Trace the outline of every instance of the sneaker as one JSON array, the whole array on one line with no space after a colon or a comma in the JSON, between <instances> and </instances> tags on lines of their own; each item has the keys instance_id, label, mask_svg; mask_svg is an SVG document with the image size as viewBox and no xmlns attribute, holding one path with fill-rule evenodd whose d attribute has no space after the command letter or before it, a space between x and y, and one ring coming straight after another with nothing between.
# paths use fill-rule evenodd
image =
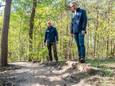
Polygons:
<instances>
[{"instance_id":1,"label":"sneaker","mask_svg":"<svg viewBox=\"0 0 115 86\"><path fill-rule=\"evenodd\" d=\"M80 63L85 63L85 59L83 58L81 58L79 59Z\"/></svg>"}]
</instances>

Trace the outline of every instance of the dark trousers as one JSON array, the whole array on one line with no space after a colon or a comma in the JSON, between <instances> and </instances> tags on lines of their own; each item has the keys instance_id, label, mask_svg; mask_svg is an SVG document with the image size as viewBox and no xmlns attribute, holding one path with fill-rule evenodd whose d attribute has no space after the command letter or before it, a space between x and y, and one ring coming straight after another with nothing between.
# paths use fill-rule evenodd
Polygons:
<instances>
[{"instance_id":1,"label":"dark trousers","mask_svg":"<svg viewBox=\"0 0 115 86\"><path fill-rule=\"evenodd\" d=\"M84 34L82 34L81 32L76 34L75 33L74 37L78 48L79 58L85 58L85 51L84 38Z\"/></svg>"},{"instance_id":2,"label":"dark trousers","mask_svg":"<svg viewBox=\"0 0 115 86\"><path fill-rule=\"evenodd\" d=\"M53 43L48 43L47 45L49 57L49 60L52 61L53 59L52 54L52 50L53 48L53 52L55 60L58 61L57 51L57 47L55 42Z\"/></svg>"}]
</instances>

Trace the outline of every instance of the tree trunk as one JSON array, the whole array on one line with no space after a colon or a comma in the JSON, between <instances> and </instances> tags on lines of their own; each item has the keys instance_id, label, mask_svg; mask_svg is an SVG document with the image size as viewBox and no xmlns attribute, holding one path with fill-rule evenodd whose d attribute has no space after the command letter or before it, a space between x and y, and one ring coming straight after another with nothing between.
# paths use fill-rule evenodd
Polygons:
<instances>
[{"instance_id":1,"label":"tree trunk","mask_svg":"<svg viewBox=\"0 0 115 86\"><path fill-rule=\"evenodd\" d=\"M30 19L30 23L29 36L29 61L32 61L32 52L33 48L32 46L33 42L32 44L33 38L33 34L34 24L34 20L36 8L37 4L37 0L33 0L33 5Z\"/></svg>"},{"instance_id":2,"label":"tree trunk","mask_svg":"<svg viewBox=\"0 0 115 86\"><path fill-rule=\"evenodd\" d=\"M12 0L5 0L6 3L4 13L4 17L3 26L2 33L1 46L1 63L0 61L1 65L2 66L7 66L8 62L7 60L8 56L8 34L9 28L10 18L11 4Z\"/></svg>"},{"instance_id":3,"label":"tree trunk","mask_svg":"<svg viewBox=\"0 0 115 86\"><path fill-rule=\"evenodd\" d=\"M114 43L113 51L112 52L114 58L115 55L115 45Z\"/></svg>"},{"instance_id":4,"label":"tree trunk","mask_svg":"<svg viewBox=\"0 0 115 86\"><path fill-rule=\"evenodd\" d=\"M112 6L112 0L109 0L108 3L108 9L107 14L108 16L107 21L108 25L107 30L108 28L107 32L108 30L108 33L111 28L111 18ZM106 57L109 57L110 51L109 47L110 49L110 35L111 34L107 33L107 44L106 53Z\"/></svg>"},{"instance_id":5,"label":"tree trunk","mask_svg":"<svg viewBox=\"0 0 115 86\"><path fill-rule=\"evenodd\" d=\"M98 6L96 6L95 10L96 8L96 25L94 38L94 57L96 57L96 56L97 52L96 54L97 50L96 52L97 46L97 32L99 25L99 13Z\"/></svg>"}]
</instances>

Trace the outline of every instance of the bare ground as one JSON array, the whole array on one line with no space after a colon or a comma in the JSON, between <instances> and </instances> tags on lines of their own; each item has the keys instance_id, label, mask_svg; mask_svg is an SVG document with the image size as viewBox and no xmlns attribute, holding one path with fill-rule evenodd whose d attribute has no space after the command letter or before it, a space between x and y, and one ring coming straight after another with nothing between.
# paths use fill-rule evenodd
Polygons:
<instances>
[{"instance_id":1,"label":"bare ground","mask_svg":"<svg viewBox=\"0 0 115 86\"><path fill-rule=\"evenodd\" d=\"M110 64L106 65L106 64L101 65L107 68L111 68L112 69L108 72L103 71L101 68L97 68L93 67L88 64L81 64L74 61L68 61L66 62L61 62L57 64L55 62L53 63L48 64L44 63L36 63L22 62L18 62L10 64L10 66L6 68L2 68L0 71L0 86L115 86L115 64Z\"/></svg>"}]
</instances>

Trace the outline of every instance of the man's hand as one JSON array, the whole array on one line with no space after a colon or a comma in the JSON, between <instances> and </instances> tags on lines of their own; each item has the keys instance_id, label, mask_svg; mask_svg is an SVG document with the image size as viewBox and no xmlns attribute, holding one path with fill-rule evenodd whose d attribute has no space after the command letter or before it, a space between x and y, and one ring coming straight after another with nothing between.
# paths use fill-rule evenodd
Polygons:
<instances>
[{"instance_id":1,"label":"man's hand","mask_svg":"<svg viewBox=\"0 0 115 86\"><path fill-rule=\"evenodd\" d=\"M48 43L44 42L44 46L48 45L46 44Z\"/></svg>"},{"instance_id":2,"label":"man's hand","mask_svg":"<svg viewBox=\"0 0 115 86\"><path fill-rule=\"evenodd\" d=\"M74 36L74 34L71 34L72 39Z\"/></svg>"},{"instance_id":3,"label":"man's hand","mask_svg":"<svg viewBox=\"0 0 115 86\"><path fill-rule=\"evenodd\" d=\"M58 44L58 41L56 41L56 44Z\"/></svg>"},{"instance_id":4,"label":"man's hand","mask_svg":"<svg viewBox=\"0 0 115 86\"><path fill-rule=\"evenodd\" d=\"M86 32L83 30L82 33L84 36Z\"/></svg>"}]
</instances>

